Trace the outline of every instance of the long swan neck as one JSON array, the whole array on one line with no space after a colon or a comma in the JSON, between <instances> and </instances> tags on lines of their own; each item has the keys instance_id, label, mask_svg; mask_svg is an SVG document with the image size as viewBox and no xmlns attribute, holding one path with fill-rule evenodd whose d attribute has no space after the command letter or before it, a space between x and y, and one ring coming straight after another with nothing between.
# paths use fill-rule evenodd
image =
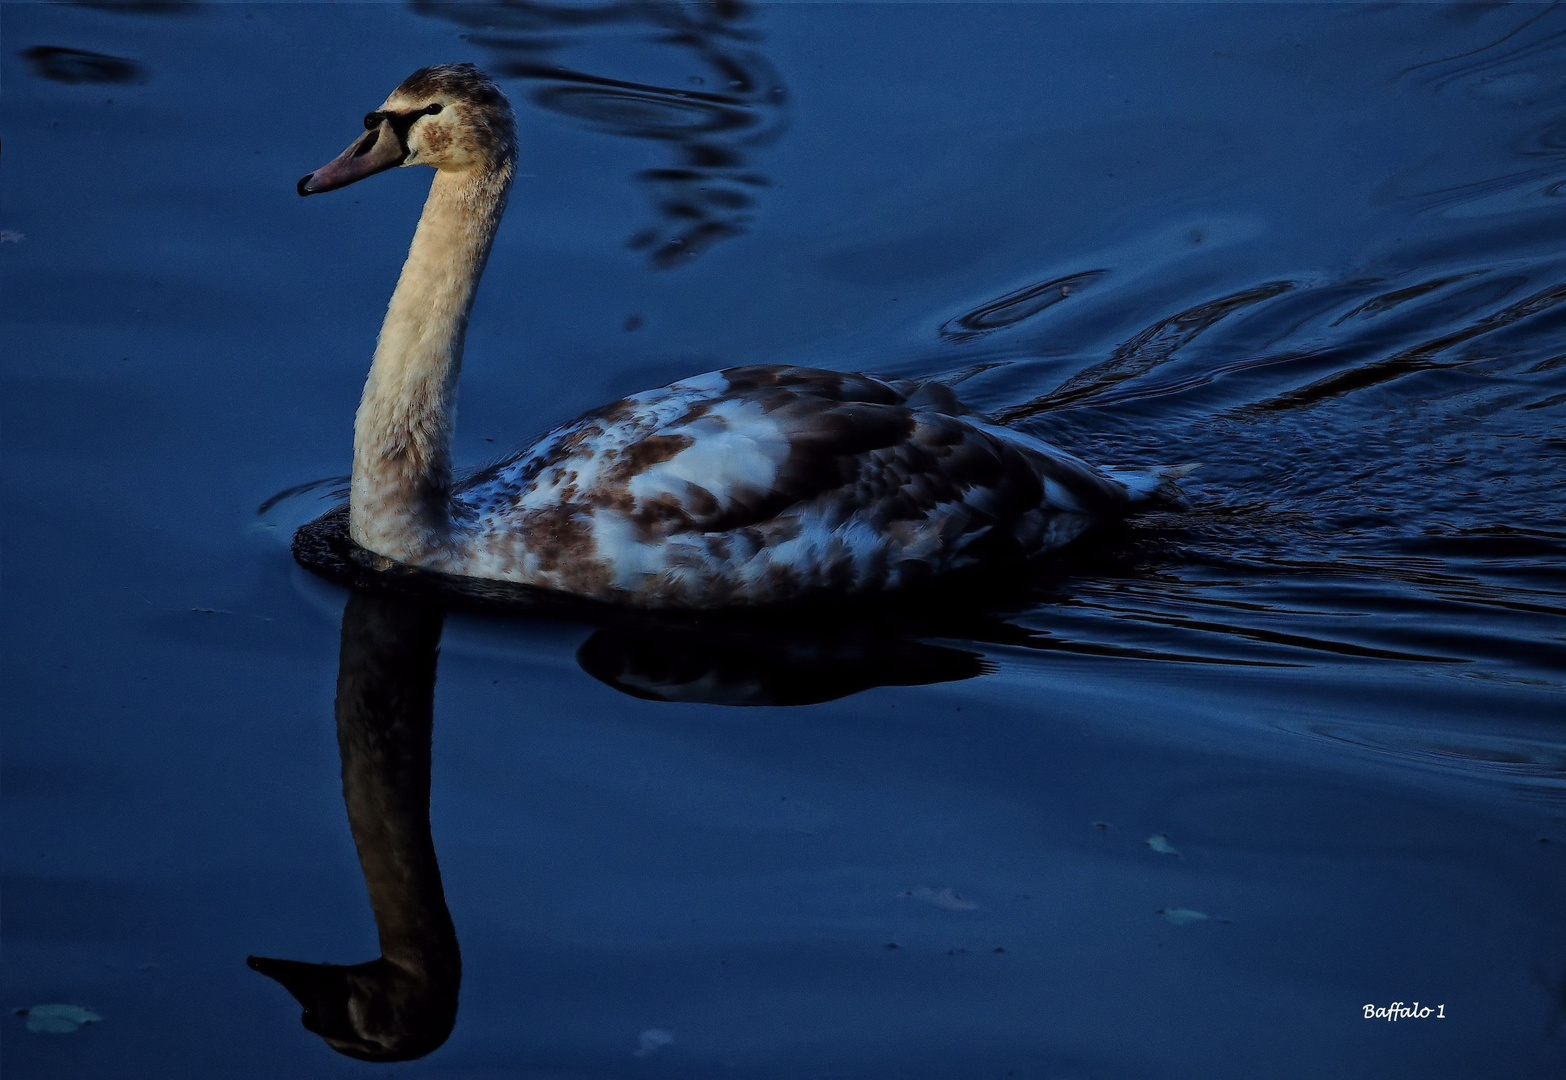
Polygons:
<instances>
[{"instance_id":1,"label":"long swan neck","mask_svg":"<svg viewBox=\"0 0 1566 1080\"><path fill-rule=\"evenodd\" d=\"M437 172L384 321L356 420L350 503L350 534L357 544L379 554L405 562L422 562L446 543L450 532L451 452L457 389L468 317L506 199L514 167L508 159L491 167L460 172Z\"/></svg>"}]
</instances>

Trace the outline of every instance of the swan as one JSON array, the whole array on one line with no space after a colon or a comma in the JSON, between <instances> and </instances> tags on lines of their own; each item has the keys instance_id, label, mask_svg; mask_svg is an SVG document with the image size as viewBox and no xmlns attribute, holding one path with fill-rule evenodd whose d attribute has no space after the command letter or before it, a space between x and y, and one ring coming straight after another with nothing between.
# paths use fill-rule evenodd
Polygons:
<instances>
[{"instance_id":1,"label":"swan","mask_svg":"<svg viewBox=\"0 0 1566 1080\"><path fill-rule=\"evenodd\" d=\"M1032 436L992 423L940 383L790 366L746 366L711 372L621 399L560 426L509 459L454 480L451 451L457 384L469 314L515 171L519 145L511 105L495 83L471 63L425 67L405 79L364 122L366 130L341 155L297 182L301 196L331 191L393 167L432 165L435 176L385 317L356 417L348 516L352 542L388 561L443 573L538 586L580 597L643 608L714 609L784 604L812 597L866 597L932 581L966 569L1021 564L1165 495L1190 467L1100 468Z\"/></svg>"}]
</instances>

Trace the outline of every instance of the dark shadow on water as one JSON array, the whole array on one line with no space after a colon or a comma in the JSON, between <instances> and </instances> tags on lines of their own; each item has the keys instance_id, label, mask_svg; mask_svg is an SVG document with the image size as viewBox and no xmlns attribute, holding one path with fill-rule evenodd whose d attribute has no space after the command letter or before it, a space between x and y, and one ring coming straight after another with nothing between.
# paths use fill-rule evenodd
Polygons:
<instances>
[{"instance_id":1,"label":"dark shadow on water","mask_svg":"<svg viewBox=\"0 0 1566 1080\"><path fill-rule=\"evenodd\" d=\"M1553 1038L1559 1028L1566 1027L1566 969L1558 975L1552 976L1537 967L1534 971L1535 981L1542 987L1550 1000L1551 1010L1547 1023L1546 1033Z\"/></svg>"},{"instance_id":2,"label":"dark shadow on water","mask_svg":"<svg viewBox=\"0 0 1566 1080\"><path fill-rule=\"evenodd\" d=\"M70 5L127 15L144 16L183 16L197 13L203 5L199 0L73 0Z\"/></svg>"},{"instance_id":3,"label":"dark shadow on water","mask_svg":"<svg viewBox=\"0 0 1566 1080\"><path fill-rule=\"evenodd\" d=\"M622 692L642 699L742 706L755 705L784 706L814 704L848 696L874 687L923 685L968 679L992 671L994 667L973 652L864 633L785 637L770 641L751 638L712 641L641 631L600 629L579 648L576 660L589 675Z\"/></svg>"},{"instance_id":4,"label":"dark shadow on water","mask_svg":"<svg viewBox=\"0 0 1566 1080\"><path fill-rule=\"evenodd\" d=\"M145 69L134 60L90 51L57 46L37 45L19 51L18 55L27 61L34 74L43 79L64 84L126 84L146 81Z\"/></svg>"}]
</instances>

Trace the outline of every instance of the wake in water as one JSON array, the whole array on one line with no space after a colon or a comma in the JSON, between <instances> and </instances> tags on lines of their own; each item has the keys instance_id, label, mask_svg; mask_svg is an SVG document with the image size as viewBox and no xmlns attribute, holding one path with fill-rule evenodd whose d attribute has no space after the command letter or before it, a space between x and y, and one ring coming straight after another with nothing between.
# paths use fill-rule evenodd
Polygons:
<instances>
[{"instance_id":1,"label":"wake in water","mask_svg":"<svg viewBox=\"0 0 1566 1080\"><path fill-rule=\"evenodd\" d=\"M1068 446L1092 446L1105 460L1181 456L1209 463L1192 484L1191 512L1132 525L1131 546L1147 550L1112 573L1081 573L1061 582L1053 602L1037 608L1038 632L1050 637L1222 658L1306 662L1310 654L1463 664L1479 662L1523 678L1566 670L1566 650L1552 637L1566 608L1566 520L1562 519L1559 482L1566 446L1558 430L1566 395L1566 356L1557 355L1566 297L1566 264L1554 257L1515 258L1499 266L1437 266L1413 252L1414 269L1339 282L1303 279L1265 282L1214 297L1170 299L1176 310L1118 342L1087 342L1077 328L1101 325L1131 299L1114 288L1114 271L1094 271L1095 285L951 349L965 365L949 369L979 400L1030 383L1044 388L1030 399L996 409L1000 418ZM962 327L993 319L1004 297L952 321ZM1066 341L1081 359L1029 356Z\"/></svg>"}]
</instances>

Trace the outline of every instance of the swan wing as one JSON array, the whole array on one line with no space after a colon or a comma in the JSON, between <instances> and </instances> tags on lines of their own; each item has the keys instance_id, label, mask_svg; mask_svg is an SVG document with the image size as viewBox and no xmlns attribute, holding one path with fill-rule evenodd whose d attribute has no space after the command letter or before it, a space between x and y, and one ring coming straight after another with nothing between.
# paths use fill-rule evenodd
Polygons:
<instances>
[{"instance_id":1,"label":"swan wing","mask_svg":"<svg viewBox=\"0 0 1566 1080\"><path fill-rule=\"evenodd\" d=\"M746 367L716 372L624 399L553 431L519 458L470 478L458 496L488 540L476 546L513 569L486 566L484 573L621 599L647 594L652 602L770 602L825 588L849 592L877 591L993 557L996 544L1026 556L1071 539L1102 509L1125 502L1125 488L1069 455L969 416L946 388L806 368Z\"/></svg>"}]
</instances>

